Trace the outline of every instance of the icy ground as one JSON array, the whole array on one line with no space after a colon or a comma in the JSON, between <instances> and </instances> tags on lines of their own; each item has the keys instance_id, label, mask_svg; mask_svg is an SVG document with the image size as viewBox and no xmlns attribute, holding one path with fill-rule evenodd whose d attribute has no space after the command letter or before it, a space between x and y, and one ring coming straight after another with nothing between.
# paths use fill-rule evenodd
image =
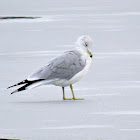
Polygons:
<instances>
[{"instance_id":1,"label":"icy ground","mask_svg":"<svg viewBox=\"0 0 140 140\"><path fill-rule=\"evenodd\" d=\"M140 14L139 1L133 0L113 0L115 1L107 0L86 0L73 0L69 1L63 0L58 1L54 0L49 1L45 0L36 1L30 0L12 1L4 0L0 2L0 17L11 17L15 16L32 17L40 17L42 18L4 19L0 18L0 106L0 138L15 138L23 140L136 140L140 139ZM75 97L85 97L85 100L79 101L62 101L62 90L60 87L50 86L42 87L11 95L12 89L6 90L7 87L24 79L35 70L45 65L51 59L63 51L73 49L75 40L82 34L88 34L94 39L93 58L93 62L88 74L79 82L74 85ZM71 96L69 88L66 89L67 97Z\"/></svg>"}]
</instances>

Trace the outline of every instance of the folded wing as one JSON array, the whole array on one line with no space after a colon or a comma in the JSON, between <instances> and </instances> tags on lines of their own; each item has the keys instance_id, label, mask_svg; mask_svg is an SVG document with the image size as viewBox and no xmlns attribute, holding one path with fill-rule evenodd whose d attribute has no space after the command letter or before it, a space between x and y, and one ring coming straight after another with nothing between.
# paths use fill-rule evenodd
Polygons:
<instances>
[{"instance_id":1,"label":"folded wing","mask_svg":"<svg viewBox=\"0 0 140 140\"><path fill-rule=\"evenodd\" d=\"M86 60L82 58L80 53L76 50L72 51L65 52L63 55L57 57L54 59L47 65L39 70L28 77L28 80L39 80L37 79L51 80L56 78L60 79L64 79L68 80L70 79L79 72L84 69L84 68L86 64Z\"/></svg>"}]
</instances>

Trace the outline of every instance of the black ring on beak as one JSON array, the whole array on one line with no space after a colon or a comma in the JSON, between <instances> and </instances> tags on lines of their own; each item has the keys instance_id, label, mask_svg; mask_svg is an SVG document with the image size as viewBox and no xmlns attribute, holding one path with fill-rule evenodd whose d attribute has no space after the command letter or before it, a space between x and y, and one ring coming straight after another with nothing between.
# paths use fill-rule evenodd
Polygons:
<instances>
[{"instance_id":1,"label":"black ring on beak","mask_svg":"<svg viewBox=\"0 0 140 140\"><path fill-rule=\"evenodd\" d=\"M90 56L92 59L92 54Z\"/></svg>"}]
</instances>

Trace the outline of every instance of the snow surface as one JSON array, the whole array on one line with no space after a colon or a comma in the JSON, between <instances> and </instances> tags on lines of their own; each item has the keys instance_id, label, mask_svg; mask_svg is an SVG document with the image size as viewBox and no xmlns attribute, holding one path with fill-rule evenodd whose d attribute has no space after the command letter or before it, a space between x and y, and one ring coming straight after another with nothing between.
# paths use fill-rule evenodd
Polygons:
<instances>
[{"instance_id":1,"label":"snow surface","mask_svg":"<svg viewBox=\"0 0 140 140\"><path fill-rule=\"evenodd\" d=\"M0 2L0 16L7 17L11 16L42 17L33 19L0 19L0 103L0 138L15 138L23 140L136 140L140 139L140 63L140 11L139 7L140 3L138 0L118 0L114 1L108 0L86 0L69 1L63 0L59 1L55 0L44 0L36 1L30 0L12 1L4 0ZM79 35L88 34L94 39L93 60L91 68L86 76L79 82L73 85L76 97L82 97L86 100L76 101L62 101L62 88L53 86L46 86L11 95L12 89L6 90L7 87L23 80L30 74L37 69L47 64L47 62L58 54L66 50L73 49L74 43ZM71 97L70 88L66 88L66 97Z\"/></svg>"}]
</instances>

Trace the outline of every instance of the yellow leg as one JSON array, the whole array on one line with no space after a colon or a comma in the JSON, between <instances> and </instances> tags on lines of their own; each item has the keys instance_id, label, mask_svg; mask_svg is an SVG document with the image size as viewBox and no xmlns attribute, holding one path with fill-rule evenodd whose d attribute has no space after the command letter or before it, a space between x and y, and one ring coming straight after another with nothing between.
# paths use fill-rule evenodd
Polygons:
<instances>
[{"instance_id":1,"label":"yellow leg","mask_svg":"<svg viewBox=\"0 0 140 140\"><path fill-rule=\"evenodd\" d=\"M75 98L75 95L74 94L72 85L70 85L71 90L72 92L73 98L71 99L76 100L83 100L85 98Z\"/></svg>"},{"instance_id":2,"label":"yellow leg","mask_svg":"<svg viewBox=\"0 0 140 140\"><path fill-rule=\"evenodd\" d=\"M62 87L63 93L63 100L72 100L72 98L66 98L65 96L64 87Z\"/></svg>"}]
</instances>

